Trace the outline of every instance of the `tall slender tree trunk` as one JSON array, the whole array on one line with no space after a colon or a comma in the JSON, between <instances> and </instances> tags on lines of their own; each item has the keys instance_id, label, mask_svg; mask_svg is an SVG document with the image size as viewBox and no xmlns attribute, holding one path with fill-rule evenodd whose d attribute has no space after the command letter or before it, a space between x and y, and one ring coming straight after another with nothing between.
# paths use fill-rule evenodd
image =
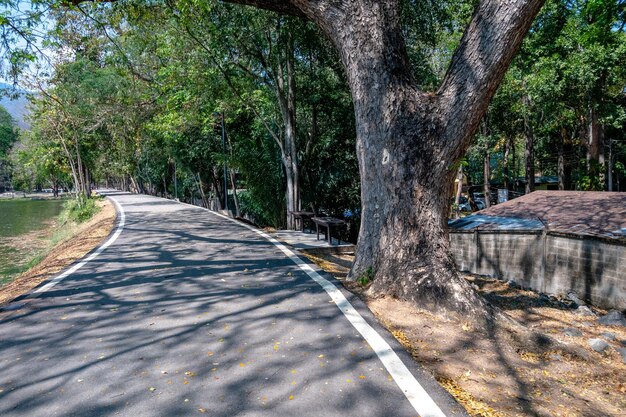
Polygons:
<instances>
[{"instance_id":1,"label":"tall slender tree trunk","mask_svg":"<svg viewBox=\"0 0 626 417\"><path fill-rule=\"evenodd\" d=\"M205 208L209 208L209 204L206 195L204 191L204 188L201 177L199 171L197 174L197 182L203 205Z\"/></svg>"},{"instance_id":2,"label":"tall slender tree trunk","mask_svg":"<svg viewBox=\"0 0 626 417\"><path fill-rule=\"evenodd\" d=\"M567 137L567 130L563 127L561 130L561 132L558 150L557 170L558 184L558 190L566 190L565 179L565 154L564 150L565 144Z\"/></svg>"},{"instance_id":3,"label":"tall slender tree trunk","mask_svg":"<svg viewBox=\"0 0 626 417\"><path fill-rule=\"evenodd\" d=\"M609 153L608 158L608 168L607 170L608 174L607 189L609 191L613 191L613 145L612 147L613 142L612 139L609 139L608 142Z\"/></svg>"},{"instance_id":4,"label":"tall slender tree trunk","mask_svg":"<svg viewBox=\"0 0 626 417\"><path fill-rule=\"evenodd\" d=\"M482 135L484 138L485 142L483 162L483 188L484 202L485 208L489 208L491 204L490 187L490 151L489 153L490 145L490 132L488 122L488 118L486 114L482 119L481 126Z\"/></svg>"},{"instance_id":5,"label":"tall slender tree trunk","mask_svg":"<svg viewBox=\"0 0 626 417\"><path fill-rule=\"evenodd\" d=\"M503 185L505 189L510 190L511 188L511 174L509 166L510 166L509 162L511 151L511 137L506 136L505 141L503 159Z\"/></svg>"},{"instance_id":6,"label":"tall slender tree trunk","mask_svg":"<svg viewBox=\"0 0 626 417\"><path fill-rule=\"evenodd\" d=\"M534 149L534 141L535 143L534 132L527 113L530 111L530 99L526 94L523 99L523 102L526 108L526 114L524 117L525 152L525 193L528 194L535 190L535 172Z\"/></svg>"},{"instance_id":7,"label":"tall slender tree trunk","mask_svg":"<svg viewBox=\"0 0 626 417\"><path fill-rule=\"evenodd\" d=\"M491 174L490 169L490 155L488 150L487 150L484 157L483 162L483 177L484 179L483 184L483 188L485 208L489 208L491 205L491 201L490 178Z\"/></svg>"},{"instance_id":8,"label":"tall slender tree trunk","mask_svg":"<svg viewBox=\"0 0 626 417\"><path fill-rule=\"evenodd\" d=\"M211 180L218 202L218 206L219 210L225 210L223 194L221 185L218 179L218 175L216 171L218 169L214 166L211 175Z\"/></svg>"},{"instance_id":9,"label":"tall slender tree trunk","mask_svg":"<svg viewBox=\"0 0 626 417\"><path fill-rule=\"evenodd\" d=\"M286 206L287 210L286 223L288 229L295 229L292 216L288 213L300 210L300 180L296 136L296 82L294 62L294 47L293 40L290 35L285 44L285 66L284 71L282 65L278 64L277 84L276 93L284 125L284 138L280 148L282 161L286 178Z\"/></svg>"},{"instance_id":10,"label":"tall slender tree trunk","mask_svg":"<svg viewBox=\"0 0 626 417\"><path fill-rule=\"evenodd\" d=\"M235 173L233 169L231 169L230 172L230 179L231 185L233 192L233 198L235 206L235 217L240 217L240 209L237 192L236 179Z\"/></svg>"},{"instance_id":11,"label":"tall slender tree trunk","mask_svg":"<svg viewBox=\"0 0 626 417\"><path fill-rule=\"evenodd\" d=\"M458 218L459 216L460 210L459 208L462 191L463 185L463 165L459 163L459 167L458 169L455 184L456 182L457 188L456 186L455 203L455 217Z\"/></svg>"},{"instance_id":12,"label":"tall slender tree trunk","mask_svg":"<svg viewBox=\"0 0 626 417\"><path fill-rule=\"evenodd\" d=\"M605 187L605 174L606 168L605 164L603 140L604 138L604 130L601 124L599 123L596 110L590 100L589 105L588 128L587 159L587 166L589 177L597 177L598 183L601 184L603 190Z\"/></svg>"}]
</instances>

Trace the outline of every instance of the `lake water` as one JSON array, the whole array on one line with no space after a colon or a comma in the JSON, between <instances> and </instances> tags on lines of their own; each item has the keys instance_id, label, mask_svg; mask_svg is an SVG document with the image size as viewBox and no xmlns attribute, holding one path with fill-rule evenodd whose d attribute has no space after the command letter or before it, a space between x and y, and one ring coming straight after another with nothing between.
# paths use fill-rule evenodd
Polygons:
<instances>
[{"instance_id":1,"label":"lake water","mask_svg":"<svg viewBox=\"0 0 626 417\"><path fill-rule=\"evenodd\" d=\"M0 287L8 282L25 269L28 263L46 247L49 236L56 219L61 212L64 201L60 200L0 199Z\"/></svg>"}]
</instances>

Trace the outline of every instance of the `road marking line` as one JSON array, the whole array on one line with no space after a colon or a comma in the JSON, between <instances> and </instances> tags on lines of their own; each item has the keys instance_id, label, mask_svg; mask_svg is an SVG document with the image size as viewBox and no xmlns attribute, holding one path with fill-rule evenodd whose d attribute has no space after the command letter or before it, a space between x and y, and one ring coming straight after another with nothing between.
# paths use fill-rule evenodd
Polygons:
<instances>
[{"instance_id":1,"label":"road marking line","mask_svg":"<svg viewBox=\"0 0 626 417\"><path fill-rule=\"evenodd\" d=\"M101 245L86 258L54 278L44 285L38 288L31 293L36 297L36 296L49 290L55 286L64 279L72 274L94 259L115 241L123 231L125 223L125 213L121 205L113 198L109 197L109 198L115 205L120 215L120 220L115 232L105 243Z\"/></svg>"},{"instance_id":2,"label":"road marking line","mask_svg":"<svg viewBox=\"0 0 626 417\"><path fill-rule=\"evenodd\" d=\"M324 278L307 263L287 247L276 239L264 232L249 225L208 209L181 202L177 202L198 209L204 210L242 226L256 233L269 241L279 249L303 271L324 289L340 310L353 326L364 338L372 348L389 373L416 411L422 417L447 417L444 413L416 379L396 353L376 330L370 326L333 283Z\"/></svg>"}]
</instances>

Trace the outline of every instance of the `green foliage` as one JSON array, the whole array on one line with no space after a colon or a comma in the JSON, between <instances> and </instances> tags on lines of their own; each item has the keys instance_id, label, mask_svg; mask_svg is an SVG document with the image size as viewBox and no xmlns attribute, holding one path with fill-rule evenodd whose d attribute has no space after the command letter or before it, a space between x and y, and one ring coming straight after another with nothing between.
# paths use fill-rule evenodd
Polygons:
<instances>
[{"instance_id":1,"label":"green foliage","mask_svg":"<svg viewBox=\"0 0 626 417\"><path fill-rule=\"evenodd\" d=\"M68 221L73 221L77 223L82 223L92 218L100 209L96 202L96 199L92 198L88 199L82 199L80 197L68 200L64 205L64 210L60 216L60 221L63 225Z\"/></svg>"},{"instance_id":2,"label":"green foliage","mask_svg":"<svg viewBox=\"0 0 626 417\"><path fill-rule=\"evenodd\" d=\"M366 268L365 272L358 277L357 282L362 286L366 286L371 283L374 279L375 274L374 270L371 266Z\"/></svg>"},{"instance_id":3,"label":"green foliage","mask_svg":"<svg viewBox=\"0 0 626 417\"><path fill-rule=\"evenodd\" d=\"M619 144L626 140L626 103L623 98L626 84L626 35L624 31L624 15L613 0L577 1L549 0L540 13L490 106L488 117L489 133L492 142L486 147L477 143L469 153L470 165L469 174L474 184L482 182L482 159L487 148L492 156L492 180L501 183L505 142L513 143L507 161L512 178L524 177L524 143L528 135L534 140L536 175L558 175L559 153L564 164L563 178L566 189L595 190L607 189L609 162L614 166L625 159ZM600 145L600 154L604 153L605 165L600 164L601 157L591 155L589 126L593 123L604 143ZM613 169L613 187L623 177L618 170ZM612 152L612 160L608 161L608 152Z\"/></svg>"}]
</instances>

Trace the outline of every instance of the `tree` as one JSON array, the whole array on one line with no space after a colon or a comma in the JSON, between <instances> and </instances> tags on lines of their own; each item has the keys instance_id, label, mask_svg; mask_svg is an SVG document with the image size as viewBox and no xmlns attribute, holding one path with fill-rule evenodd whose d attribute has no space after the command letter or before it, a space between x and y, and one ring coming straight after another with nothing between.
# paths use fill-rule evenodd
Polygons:
<instances>
[{"instance_id":1,"label":"tree","mask_svg":"<svg viewBox=\"0 0 626 417\"><path fill-rule=\"evenodd\" d=\"M17 140L18 136L14 121L12 117L4 107L0 105L0 191L4 191L9 186L10 180L9 157L9 152Z\"/></svg>"},{"instance_id":2,"label":"tree","mask_svg":"<svg viewBox=\"0 0 626 417\"><path fill-rule=\"evenodd\" d=\"M475 131L524 36L542 5L543 0L520 0L504 3L494 0L481 0L454 54L443 81L435 92L421 91L411 69L402 31L400 3L396 1L332 1L321 3L310 1L235 0L234 2L304 17L316 23L336 47L345 68L354 104L361 183L362 220L355 261L350 276L356 278L370 268L376 272L371 292L395 296L432 309L443 308L450 312L485 312L484 305L457 273L448 249L447 220L457 164L468 147Z\"/></svg>"}]
</instances>

